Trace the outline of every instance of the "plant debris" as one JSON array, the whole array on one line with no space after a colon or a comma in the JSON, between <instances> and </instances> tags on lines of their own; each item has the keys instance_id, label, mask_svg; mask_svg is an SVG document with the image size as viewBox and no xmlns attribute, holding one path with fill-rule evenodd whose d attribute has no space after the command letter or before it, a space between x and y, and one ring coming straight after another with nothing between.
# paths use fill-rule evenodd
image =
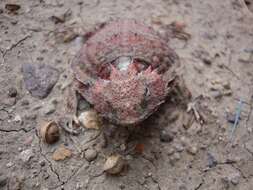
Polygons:
<instances>
[{"instance_id":1,"label":"plant debris","mask_svg":"<svg viewBox=\"0 0 253 190\"><path fill-rule=\"evenodd\" d=\"M41 136L44 142L50 144L52 144L56 142L56 140L57 142L60 136L60 133L59 128L56 122L52 121L42 125L40 131Z\"/></svg>"},{"instance_id":2,"label":"plant debris","mask_svg":"<svg viewBox=\"0 0 253 190\"><path fill-rule=\"evenodd\" d=\"M57 149L56 149L52 156L52 159L56 161L65 160L66 158L70 158L72 155L72 154L71 150L70 150L63 145L62 145Z\"/></svg>"}]
</instances>

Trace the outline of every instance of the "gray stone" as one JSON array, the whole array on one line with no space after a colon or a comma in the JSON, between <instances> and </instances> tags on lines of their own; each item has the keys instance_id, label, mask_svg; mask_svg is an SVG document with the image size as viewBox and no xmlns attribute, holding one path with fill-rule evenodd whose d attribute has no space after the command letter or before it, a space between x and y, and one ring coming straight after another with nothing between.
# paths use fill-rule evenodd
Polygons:
<instances>
[{"instance_id":1,"label":"gray stone","mask_svg":"<svg viewBox=\"0 0 253 190\"><path fill-rule=\"evenodd\" d=\"M87 149L85 152L85 157L88 162L89 160L89 162L94 160L95 158L96 160L97 155L97 151L94 149Z\"/></svg>"},{"instance_id":2,"label":"gray stone","mask_svg":"<svg viewBox=\"0 0 253 190\"><path fill-rule=\"evenodd\" d=\"M210 153L208 151L207 155L208 165L209 168L215 167L218 163L214 156Z\"/></svg>"},{"instance_id":3,"label":"gray stone","mask_svg":"<svg viewBox=\"0 0 253 190\"><path fill-rule=\"evenodd\" d=\"M29 162L29 161L34 155L33 150L32 149L28 149L23 151L20 153L20 159L25 163Z\"/></svg>"},{"instance_id":4,"label":"gray stone","mask_svg":"<svg viewBox=\"0 0 253 190\"><path fill-rule=\"evenodd\" d=\"M50 66L43 64L35 64L37 65L29 64L24 64L22 67L22 71L25 85L26 89L30 92L32 96L39 98L43 98L47 97L58 80L59 76L59 71L56 69Z\"/></svg>"}]
</instances>

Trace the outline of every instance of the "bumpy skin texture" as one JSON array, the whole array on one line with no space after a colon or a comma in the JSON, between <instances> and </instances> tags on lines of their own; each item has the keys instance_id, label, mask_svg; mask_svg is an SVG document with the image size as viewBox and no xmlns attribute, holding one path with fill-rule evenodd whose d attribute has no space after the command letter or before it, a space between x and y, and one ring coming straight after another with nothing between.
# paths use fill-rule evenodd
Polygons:
<instances>
[{"instance_id":1,"label":"bumpy skin texture","mask_svg":"<svg viewBox=\"0 0 253 190\"><path fill-rule=\"evenodd\" d=\"M137 124L145 119L155 111L164 101L170 90L170 83L175 77L175 72L179 65L178 55L169 47L167 41L159 36L153 29L133 20L119 20L103 25L100 29L92 34L83 46L75 58L72 64L72 68L74 72L76 84L76 90L105 118L116 124L125 125ZM120 66L121 58L128 58L132 62L124 69Z\"/></svg>"}]
</instances>

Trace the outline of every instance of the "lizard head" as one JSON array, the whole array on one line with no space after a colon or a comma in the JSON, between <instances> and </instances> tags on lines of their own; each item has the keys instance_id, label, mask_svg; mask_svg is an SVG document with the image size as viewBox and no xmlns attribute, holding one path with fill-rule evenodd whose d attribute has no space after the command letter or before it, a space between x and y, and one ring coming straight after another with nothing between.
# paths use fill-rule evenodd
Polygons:
<instances>
[{"instance_id":1,"label":"lizard head","mask_svg":"<svg viewBox=\"0 0 253 190\"><path fill-rule=\"evenodd\" d=\"M167 94L167 87L166 83L162 78L162 77L156 70L152 70L151 66L145 69L140 70L136 67L137 63L136 62L125 66L123 70L111 65L111 71L108 79L98 79L92 88L92 97L95 109L104 117L115 123L123 125L129 125L136 124L144 120L150 115L157 109L159 105L163 103Z\"/></svg>"}]
</instances>

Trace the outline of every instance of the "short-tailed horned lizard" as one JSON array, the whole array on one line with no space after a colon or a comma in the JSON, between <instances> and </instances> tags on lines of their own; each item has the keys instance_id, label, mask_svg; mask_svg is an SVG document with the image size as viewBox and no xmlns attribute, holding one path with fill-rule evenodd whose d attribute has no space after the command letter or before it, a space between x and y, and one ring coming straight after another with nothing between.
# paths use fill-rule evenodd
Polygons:
<instances>
[{"instance_id":1,"label":"short-tailed horned lizard","mask_svg":"<svg viewBox=\"0 0 253 190\"><path fill-rule=\"evenodd\" d=\"M85 43L74 59L71 66L74 74L74 79L70 89L67 101L67 108L69 119L76 115L77 103L76 92L86 99L102 117L113 123L120 125L134 125L139 123L151 115L165 100L172 88L172 84L177 74L176 70L179 66L179 59L174 50L169 47L168 41L163 38L151 28L134 20L121 20L105 24L92 34Z\"/></svg>"}]
</instances>

